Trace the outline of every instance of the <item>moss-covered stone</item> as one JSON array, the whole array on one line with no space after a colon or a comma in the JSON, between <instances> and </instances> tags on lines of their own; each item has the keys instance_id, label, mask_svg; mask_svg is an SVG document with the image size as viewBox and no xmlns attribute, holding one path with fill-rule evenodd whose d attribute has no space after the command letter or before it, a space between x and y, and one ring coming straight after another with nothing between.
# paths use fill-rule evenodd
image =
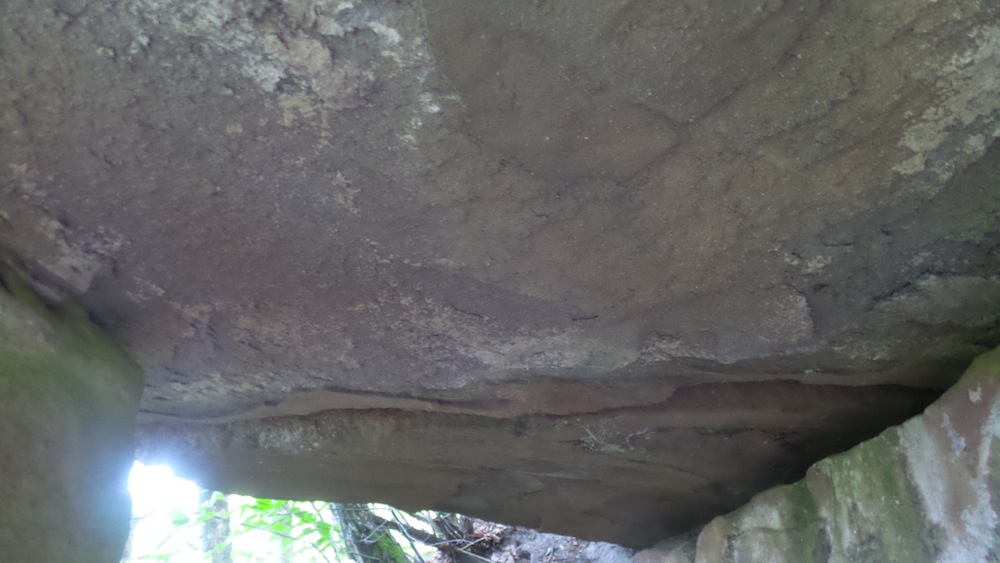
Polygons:
<instances>
[{"instance_id":1,"label":"moss-covered stone","mask_svg":"<svg viewBox=\"0 0 1000 563\"><path fill-rule=\"evenodd\" d=\"M133 428L143 381L142 371L78 310L68 306L50 307L32 293L15 271L0 263L0 452L0 494L5 499L0 512L0 550L5 561L20 562L59 561L117 561L127 537L131 503L125 486L133 454Z\"/></svg>"},{"instance_id":2,"label":"moss-covered stone","mask_svg":"<svg viewBox=\"0 0 1000 563\"><path fill-rule=\"evenodd\" d=\"M1000 527L997 472L1000 466L993 452L1000 433L1000 348L977 359L960 381L924 413L848 451L816 463L801 482L763 492L739 510L712 521L698 537L697 558L698 562L733 561L819 561L858 562L983 561L996 556Z\"/></svg>"}]
</instances>

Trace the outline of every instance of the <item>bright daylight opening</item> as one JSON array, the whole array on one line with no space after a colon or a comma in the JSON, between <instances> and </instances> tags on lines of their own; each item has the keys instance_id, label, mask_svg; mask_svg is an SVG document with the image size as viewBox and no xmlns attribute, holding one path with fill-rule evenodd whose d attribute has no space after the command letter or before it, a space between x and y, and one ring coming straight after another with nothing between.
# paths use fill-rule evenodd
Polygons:
<instances>
[{"instance_id":1,"label":"bright daylight opening","mask_svg":"<svg viewBox=\"0 0 1000 563\"><path fill-rule=\"evenodd\" d=\"M170 563L224 562L285 563L311 563L368 560L374 556L386 561L431 561L443 550L467 552L483 540L465 540L456 525L463 517L430 512L410 514L382 505L344 505L332 503L260 499L239 495L226 495L204 490L193 482L176 476L170 468L162 465L147 466L136 461L130 474L129 487L133 501L132 529L122 563L158 561Z\"/></svg>"},{"instance_id":2,"label":"bright daylight opening","mask_svg":"<svg viewBox=\"0 0 1000 563\"><path fill-rule=\"evenodd\" d=\"M133 502L132 531L123 562L144 561L171 561L166 557L174 557L176 561L199 561L205 558L201 545L200 531L192 526L184 528L183 523L198 511L200 503L200 488L194 483L176 476L170 468L161 465L147 466L137 461L133 466L129 480L129 489Z\"/></svg>"}]
</instances>

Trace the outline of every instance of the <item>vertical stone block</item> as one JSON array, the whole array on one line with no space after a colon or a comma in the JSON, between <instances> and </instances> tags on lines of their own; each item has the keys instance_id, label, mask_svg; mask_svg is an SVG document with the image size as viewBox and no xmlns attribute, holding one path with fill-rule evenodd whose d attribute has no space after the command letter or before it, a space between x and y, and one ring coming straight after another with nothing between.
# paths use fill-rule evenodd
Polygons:
<instances>
[{"instance_id":1,"label":"vertical stone block","mask_svg":"<svg viewBox=\"0 0 1000 563\"><path fill-rule=\"evenodd\" d=\"M13 563L62 562L118 562L128 534L131 506L126 480L134 457L133 431L144 379L140 368L102 334L83 312L67 306L50 306L34 295L14 271L0 262L0 499L0 559Z\"/></svg>"},{"instance_id":2,"label":"vertical stone block","mask_svg":"<svg viewBox=\"0 0 1000 563\"><path fill-rule=\"evenodd\" d=\"M978 358L958 383L919 416L841 454L822 460L810 468L804 480L763 492L739 510L713 520L698 536L696 562L740 561L816 561L955 562L996 560L1000 547L1000 493L996 476L1000 468L996 453L1000 430L1000 348Z\"/></svg>"}]
</instances>

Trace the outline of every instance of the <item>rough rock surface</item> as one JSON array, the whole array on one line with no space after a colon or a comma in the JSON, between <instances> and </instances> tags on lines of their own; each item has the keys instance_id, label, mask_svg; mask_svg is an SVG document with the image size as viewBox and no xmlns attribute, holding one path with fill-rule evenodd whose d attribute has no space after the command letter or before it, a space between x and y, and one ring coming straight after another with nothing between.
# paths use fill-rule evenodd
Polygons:
<instances>
[{"instance_id":1,"label":"rough rock surface","mask_svg":"<svg viewBox=\"0 0 1000 563\"><path fill-rule=\"evenodd\" d=\"M150 445L167 434L198 446L185 455L192 472L225 489L450 507L488 518L639 546L738 506L754 492L796 476L810 463L915 413L955 380L970 358L1000 342L1000 144L1000 3L971 0L720 1L564 0L461 2L454 0L223 0L98 2L82 0L12 0L0 3L0 245L23 257L37 278L80 300L144 368L149 378L141 407Z\"/></svg>"},{"instance_id":2,"label":"rough rock surface","mask_svg":"<svg viewBox=\"0 0 1000 563\"><path fill-rule=\"evenodd\" d=\"M139 450L146 462L165 462L208 488L229 489L256 496L304 499L318 497L344 502L381 501L410 510L425 508L476 515L494 515L507 522L584 538L609 540L629 546L644 546L704 522L750 498L756 492L801 476L808 462L845 449L893 423L900 413L917 413L927 396L905 388L847 388L785 382L736 384L706 384L681 388L668 398L651 404L578 414L490 413L478 405L440 405L441 413L399 408L336 409L313 414L211 424L167 421L144 424Z\"/></svg>"},{"instance_id":3,"label":"rough rock surface","mask_svg":"<svg viewBox=\"0 0 1000 563\"><path fill-rule=\"evenodd\" d=\"M127 489L127 476L134 460L133 432L143 380L139 367L108 341L80 310L63 308L50 309L27 289L16 274L0 261L0 461L0 559L10 562L58 562L105 563L119 560L129 531L131 504Z\"/></svg>"},{"instance_id":4,"label":"rough rock surface","mask_svg":"<svg viewBox=\"0 0 1000 563\"><path fill-rule=\"evenodd\" d=\"M536 561L547 561L551 563L633 563L634 550L608 543L583 541L577 538L539 532L531 529L505 526L474 519L470 519L473 525L474 535L479 535L479 546L483 548L480 552L492 563L532 563Z\"/></svg>"},{"instance_id":5,"label":"rough rock surface","mask_svg":"<svg viewBox=\"0 0 1000 563\"><path fill-rule=\"evenodd\" d=\"M977 359L961 381L921 415L842 454L823 460L810 468L804 480L762 493L736 512L713 520L698 536L696 562L742 561L921 562L961 563L975 561L996 561L1000 548L1000 348Z\"/></svg>"}]
</instances>

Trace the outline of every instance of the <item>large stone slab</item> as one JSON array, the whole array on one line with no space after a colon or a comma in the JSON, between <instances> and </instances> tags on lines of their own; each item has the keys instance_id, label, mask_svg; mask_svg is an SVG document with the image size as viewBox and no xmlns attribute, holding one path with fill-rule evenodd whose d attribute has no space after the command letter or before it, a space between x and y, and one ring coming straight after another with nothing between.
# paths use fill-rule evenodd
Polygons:
<instances>
[{"instance_id":1,"label":"large stone slab","mask_svg":"<svg viewBox=\"0 0 1000 563\"><path fill-rule=\"evenodd\" d=\"M749 499L753 493L800 476L807 462L842 450L896 422L901 413L916 414L932 395L904 388L871 386L860 390L786 382L690 385L659 401L637 406L561 414L490 412L489 407L445 402L430 411L383 404L379 407L336 409L313 414L210 423L195 423L165 418L141 425L140 457L148 463L167 463L205 486L260 496L303 499L322 498L344 502L379 501L412 510L430 508L484 517L559 533L641 547L693 527ZM592 391L615 395L612 387Z\"/></svg>"},{"instance_id":2,"label":"large stone slab","mask_svg":"<svg viewBox=\"0 0 1000 563\"><path fill-rule=\"evenodd\" d=\"M270 428L326 429L357 447L350 470L390 488L335 486L332 435L323 435L308 478L294 492L346 497L356 492L464 508L487 518L535 522L561 532L638 543L734 508L759 489L792 479L815 460L911 415L955 381L972 357L1000 343L1000 190L995 189L1000 159L1000 3L972 0L895 0L696 2L641 0L454 1L226 0L160 1L9 0L0 7L0 245L19 254L53 299L78 298L112 337L123 343L149 375L141 407L145 427L157 437L163 424L197 442L203 432L266 434ZM191 468L221 488L247 487L271 497L289 490L276 474L299 457L236 441ZM440 446L441 457L461 468L422 493L406 474L436 474L424 453L400 454L421 441ZM246 447L263 456L258 479L224 478L225 457ZM550 508L532 505L523 474L564 475L546 485ZM585 484L599 509L558 509ZM388 424L411 442L371 438Z\"/></svg>"},{"instance_id":3,"label":"large stone slab","mask_svg":"<svg viewBox=\"0 0 1000 563\"><path fill-rule=\"evenodd\" d=\"M4 500L0 508L0 552L5 562L84 562L105 563L119 560L129 532L131 504L126 480L134 458L133 432L143 380L139 367L103 336L82 311L65 307L52 309L34 296L11 269L0 261L0 493Z\"/></svg>"}]
</instances>

